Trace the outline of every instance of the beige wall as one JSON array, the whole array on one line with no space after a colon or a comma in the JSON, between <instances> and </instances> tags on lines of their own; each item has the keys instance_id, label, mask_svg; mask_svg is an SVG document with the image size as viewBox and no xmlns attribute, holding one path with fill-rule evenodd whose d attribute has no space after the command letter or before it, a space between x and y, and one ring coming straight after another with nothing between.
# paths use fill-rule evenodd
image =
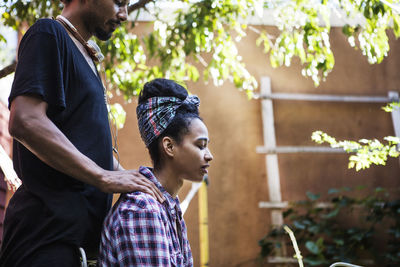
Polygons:
<instances>
[{"instance_id":1,"label":"beige wall","mask_svg":"<svg viewBox=\"0 0 400 267\"><path fill-rule=\"evenodd\" d=\"M228 82L221 87L215 87L210 83L189 83L189 89L201 98L200 112L208 127L211 140L210 147L215 157L210 169L209 209L210 267L255 266L252 260L258 256L259 248L257 243L270 228L270 211L258 208L258 202L269 200L264 156L255 152L256 146L263 145L262 132L262 124L259 100L248 100L245 94ZM336 61L334 70L319 88L314 87L312 81L301 76L299 66L295 64L291 68L282 67L274 70L270 65L268 57L254 44L257 36L254 32L248 32L248 36L238 45L248 69L258 80L265 75L271 77L273 92L370 95L387 95L388 90L400 90L400 77L397 73L400 66L400 43L392 41L389 56L379 65L369 65L365 57L348 45L340 29L332 29L331 42ZM279 101L274 101L274 107L277 145L314 145L310 138L311 134L314 130L322 130L336 137L350 139L381 137L394 134L390 114L383 112L380 104L351 104ZM371 187L381 186L388 187L396 187L400 186L398 159L390 160L385 167L373 167L368 170L358 172L347 169L347 156L338 154L279 154L279 164L283 199L291 201L305 199L305 191L324 192L333 187L364 185ZM139 137L135 113L136 99L131 103L124 106L128 114L125 128L119 131L119 144L122 163L126 168L136 168L142 164L149 164L149 157ZM190 205L185 218L195 261L195 266L199 266L198 221L197 196ZM180 195L182 200L190 188L190 184L185 184ZM142 24L134 29L138 34L146 28ZM274 29L266 27L272 34Z\"/></svg>"},{"instance_id":2,"label":"beige wall","mask_svg":"<svg viewBox=\"0 0 400 267\"><path fill-rule=\"evenodd\" d=\"M189 89L201 98L200 112L208 127L211 140L210 147L215 157L210 169L209 209L210 267L255 266L254 260L259 252L258 242L268 230L270 226L270 210L258 209L258 202L269 200L264 156L255 153L255 147L263 145L260 100L248 100L245 94L228 82L221 87L215 87L210 83L189 83ZM334 70L320 87L315 88L311 80L301 76L299 65L274 69L270 66L268 57L254 44L257 36L254 32L248 32L248 36L238 45L248 69L258 80L265 75L271 77L273 92L372 95L386 95L389 90L400 91L400 77L398 73L400 65L400 44L392 40L389 55L380 65L369 65L365 57L360 52L349 47L340 29L332 29L331 42L336 62ZM394 134L390 114L383 112L378 104L348 104L281 101L274 101L275 128L278 145L313 145L309 137L314 130L322 130L338 138L352 139L380 137ZM362 184L372 187L381 186L391 188L400 186L398 159L390 160L386 166L373 167L365 171L357 172L347 169L347 156L334 154L280 154L279 160L282 194L284 200L292 201L305 198L305 191L324 192L333 187L354 186ZM123 105L128 113L125 128L119 131L118 139L121 161L125 168L136 168L140 165L149 165L150 161L144 146L139 137L135 113L136 103L135 98L132 103ZM195 262L195 266L199 266L199 253L197 196L190 205L185 217ZM151 27L141 24L133 30L138 33L148 31ZM186 183L180 195L181 201L190 188L190 184ZM270 34L275 31L271 28L265 27Z\"/></svg>"}]
</instances>

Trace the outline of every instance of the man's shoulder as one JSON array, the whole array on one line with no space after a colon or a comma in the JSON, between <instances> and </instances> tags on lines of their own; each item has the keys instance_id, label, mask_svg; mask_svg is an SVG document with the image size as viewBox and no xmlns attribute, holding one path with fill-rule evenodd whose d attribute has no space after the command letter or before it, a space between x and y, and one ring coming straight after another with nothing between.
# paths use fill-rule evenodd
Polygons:
<instances>
[{"instance_id":1,"label":"man's shoulder","mask_svg":"<svg viewBox=\"0 0 400 267\"><path fill-rule=\"evenodd\" d=\"M58 36L63 35L66 33L61 24L55 20L53 19L44 18L38 20L28 29L27 34L44 33L46 33Z\"/></svg>"}]
</instances>

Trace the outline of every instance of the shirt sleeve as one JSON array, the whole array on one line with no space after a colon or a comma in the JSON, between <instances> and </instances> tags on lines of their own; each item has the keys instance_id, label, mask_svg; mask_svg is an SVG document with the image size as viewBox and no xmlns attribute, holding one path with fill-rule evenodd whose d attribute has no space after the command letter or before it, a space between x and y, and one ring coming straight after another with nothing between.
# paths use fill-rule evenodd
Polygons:
<instances>
[{"instance_id":1,"label":"shirt sleeve","mask_svg":"<svg viewBox=\"0 0 400 267\"><path fill-rule=\"evenodd\" d=\"M119 218L116 224L109 234L103 232L103 237L110 240L102 240L100 255L100 266L139 266L144 267L171 266L166 228L158 213L153 210L143 209L125 213ZM103 255L107 255L107 260Z\"/></svg>"},{"instance_id":2,"label":"shirt sleeve","mask_svg":"<svg viewBox=\"0 0 400 267\"><path fill-rule=\"evenodd\" d=\"M50 33L33 30L27 32L20 44L18 56L18 61L9 101L10 105L14 98L20 95L28 94L37 95L50 105L50 107L65 108L65 98L63 78L63 57L59 42L57 42L56 36Z\"/></svg>"}]
</instances>

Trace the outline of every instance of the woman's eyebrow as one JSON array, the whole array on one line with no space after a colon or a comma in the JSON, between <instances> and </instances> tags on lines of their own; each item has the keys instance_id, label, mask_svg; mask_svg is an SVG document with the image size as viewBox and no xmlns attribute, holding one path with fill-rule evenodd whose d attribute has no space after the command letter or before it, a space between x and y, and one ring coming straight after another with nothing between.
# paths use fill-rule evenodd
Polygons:
<instances>
[{"instance_id":1,"label":"woman's eyebrow","mask_svg":"<svg viewBox=\"0 0 400 267\"><path fill-rule=\"evenodd\" d=\"M206 137L200 137L196 139L198 140L196 141L206 141L208 143L211 141Z\"/></svg>"}]
</instances>

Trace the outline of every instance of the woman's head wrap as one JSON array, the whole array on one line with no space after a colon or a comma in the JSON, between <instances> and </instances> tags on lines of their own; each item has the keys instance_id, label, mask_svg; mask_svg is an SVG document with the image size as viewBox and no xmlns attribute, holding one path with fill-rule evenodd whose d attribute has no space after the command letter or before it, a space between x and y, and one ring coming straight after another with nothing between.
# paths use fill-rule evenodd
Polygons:
<instances>
[{"instance_id":1,"label":"woman's head wrap","mask_svg":"<svg viewBox=\"0 0 400 267\"><path fill-rule=\"evenodd\" d=\"M153 97L148 99L144 102L138 105L136 111L138 120L139 130L142 138L147 148L165 129L166 129L175 116L177 109L183 104L191 104L199 107L200 99L195 95L190 95L184 100L174 97Z\"/></svg>"}]
</instances>

